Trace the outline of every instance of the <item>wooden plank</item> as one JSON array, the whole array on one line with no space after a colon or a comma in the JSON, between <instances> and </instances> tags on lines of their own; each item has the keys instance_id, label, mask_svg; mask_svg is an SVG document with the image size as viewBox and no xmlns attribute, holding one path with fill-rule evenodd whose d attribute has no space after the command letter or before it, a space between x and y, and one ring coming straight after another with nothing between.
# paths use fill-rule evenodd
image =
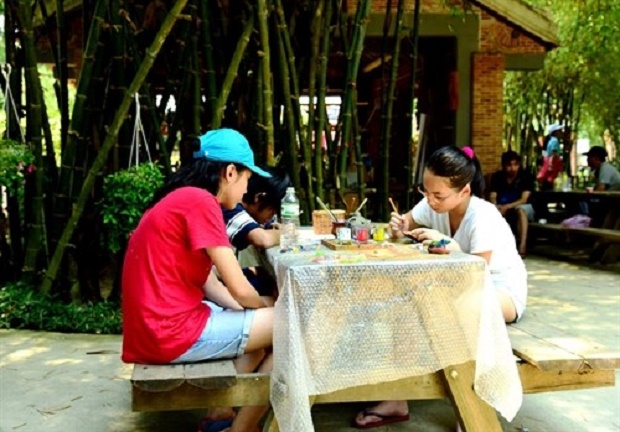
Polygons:
<instances>
[{"instance_id":1,"label":"wooden plank","mask_svg":"<svg viewBox=\"0 0 620 432\"><path fill-rule=\"evenodd\" d=\"M132 390L132 411L163 411L196 409L226 406L236 407L245 406L259 406L269 404L269 375L265 374L255 373L253 374L239 374L235 385L227 388L213 389L205 389L185 382L172 390L164 392L152 392L135 385Z\"/></svg>"},{"instance_id":2,"label":"wooden plank","mask_svg":"<svg viewBox=\"0 0 620 432\"><path fill-rule=\"evenodd\" d=\"M367 402L381 400L415 400L442 399L447 396L442 379L438 373L412 377L389 382L359 386L348 388L327 394L317 395L316 403L357 402Z\"/></svg>"},{"instance_id":3,"label":"wooden plank","mask_svg":"<svg viewBox=\"0 0 620 432\"><path fill-rule=\"evenodd\" d=\"M150 392L165 392L178 387L183 384L185 380L184 373L184 369L183 365L142 365L136 364L133 369L131 381L134 386Z\"/></svg>"},{"instance_id":4,"label":"wooden plank","mask_svg":"<svg viewBox=\"0 0 620 432\"><path fill-rule=\"evenodd\" d=\"M442 370L440 374L443 378L449 397L452 402L457 418L465 432L483 431L487 432L502 431L501 427L494 409L480 398L474 391L475 362L471 361L460 365L451 366Z\"/></svg>"},{"instance_id":5,"label":"wooden plank","mask_svg":"<svg viewBox=\"0 0 620 432\"><path fill-rule=\"evenodd\" d=\"M508 326L508 331L514 353L519 357L538 367L543 370L573 370L596 369L620 369L620 352L609 350L604 346L582 338L576 338L557 328L527 316L522 321Z\"/></svg>"},{"instance_id":6,"label":"wooden plank","mask_svg":"<svg viewBox=\"0 0 620 432\"><path fill-rule=\"evenodd\" d=\"M610 369L606 370L587 370L577 371L573 370L569 371L564 370L546 371L541 370L534 366L527 363L522 363L518 367L524 394L532 394L561 391L581 390L588 389L615 386L615 371Z\"/></svg>"},{"instance_id":7,"label":"wooden plank","mask_svg":"<svg viewBox=\"0 0 620 432\"><path fill-rule=\"evenodd\" d=\"M269 403L269 374L242 374L237 376L237 380L234 386L228 388L209 390L185 383L169 391L151 392L134 385L132 391L132 410L137 411L160 411L198 409L222 406L264 405ZM398 399L407 400L444 399L447 395L440 374L436 373L390 382L354 387L322 395L318 395L313 403L361 402ZM544 371L527 363L520 363L518 367L525 394L586 389L615 386L615 370Z\"/></svg>"},{"instance_id":8,"label":"wooden plank","mask_svg":"<svg viewBox=\"0 0 620 432\"><path fill-rule=\"evenodd\" d=\"M187 382L192 385L205 389L213 389L226 388L235 385L237 378L237 372L232 360L225 360L223 361L214 361L191 364L186 364L184 370L184 375Z\"/></svg>"},{"instance_id":9,"label":"wooden plank","mask_svg":"<svg viewBox=\"0 0 620 432\"><path fill-rule=\"evenodd\" d=\"M559 232L579 234L583 235L587 235L620 241L620 231L616 230L599 228L570 228L564 227L559 224L550 224L530 223L529 227L540 230L545 230Z\"/></svg>"}]
</instances>

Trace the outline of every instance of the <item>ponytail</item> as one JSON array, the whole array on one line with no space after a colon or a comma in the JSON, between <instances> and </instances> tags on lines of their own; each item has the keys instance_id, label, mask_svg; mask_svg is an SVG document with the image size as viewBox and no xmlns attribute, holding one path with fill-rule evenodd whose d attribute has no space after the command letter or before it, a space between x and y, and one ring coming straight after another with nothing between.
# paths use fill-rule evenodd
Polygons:
<instances>
[{"instance_id":1,"label":"ponytail","mask_svg":"<svg viewBox=\"0 0 620 432\"><path fill-rule=\"evenodd\" d=\"M472 195L482 198L484 193L485 184L479 161L475 155L474 150L470 147L465 147L461 149L455 146L445 146L434 152L426 164L426 168L434 174L441 177L445 177L449 179L451 188L461 190L469 183Z\"/></svg>"}]
</instances>

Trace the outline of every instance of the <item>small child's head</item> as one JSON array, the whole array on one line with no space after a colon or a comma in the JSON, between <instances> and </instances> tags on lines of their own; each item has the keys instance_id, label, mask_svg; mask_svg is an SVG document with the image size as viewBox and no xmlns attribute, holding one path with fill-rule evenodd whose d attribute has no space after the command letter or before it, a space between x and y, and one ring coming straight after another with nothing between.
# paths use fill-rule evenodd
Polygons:
<instances>
[{"instance_id":1,"label":"small child's head","mask_svg":"<svg viewBox=\"0 0 620 432\"><path fill-rule=\"evenodd\" d=\"M465 199L472 195L482 197L484 189L484 181L478 161L470 147L459 148L454 146L445 146L434 152L426 164L423 178L424 188L423 193L432 209L439 213L447 212L455 208Z\"/></svg>"},{"instance_id":2,"label":"small child's head","mask_svg":"<svg viewBox=\"0 0 620 432\"><path fill-rule=\"evenodd\" d=\"M176 189L183 187L196 187L204 189L215 195L222 206L229 209L234 208L241 200L247 189L248 182L253 173L258 177L268 177L270 174L257 167L254 163L254 156L246 138L237 131L230 129L220 129L210 131L196 139L193 144L195 148L192 162L175 173L161 190L157 192L151 206Z\"/></svg>"},{"instance_id":3,"label":"small child's head","mask_svg":"<svg viewBox=\"0 0 620 432\"><path fill-rule=\"evenodd\" d=\"M263 167L264 170L272 176L268 177L252 176L249 181L247 191L243 197L243 204L247 212L260 224L264 224L270 221L275 214L279 212L281 202L286 193L286 189L291 186L291 182L287 173L282 169L275 167Z\"/></svg>"}]
</instances>

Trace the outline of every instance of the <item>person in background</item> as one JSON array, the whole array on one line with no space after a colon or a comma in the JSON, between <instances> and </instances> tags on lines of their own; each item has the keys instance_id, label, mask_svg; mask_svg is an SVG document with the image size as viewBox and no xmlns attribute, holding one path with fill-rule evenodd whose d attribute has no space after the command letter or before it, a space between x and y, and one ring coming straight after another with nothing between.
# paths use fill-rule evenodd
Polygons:
<instances>
[{"instance_id":1,"label":"person in background","mask_svg":"<svg viewBox=\"0 0 620 432\"><path fill-rule=\"evenodd\" d=\"M526 307L527 291L527 273L522 260L518 255L514 237L506 221L492 204L482 199L484 182L479 163L472 148L466 147L462 149L452 146L447 146L435 151L426 164L423 176L424 189L420 191L425 198L406 214L392 213L390 223L392 237L401 238L408 230L410 235L422 242L452 239L446 248L482 257L487 263L500 308L506 323L515 322L522 317ZM396 401L384 401L359 413L353 421L353 427L364 429L410 420L407 401Z\"/></svg>"},{"instance_id":2,"label":"person in background","mask_svg":"<svg viewBox=\"0 0 620 432\"><path fill-rule=\"evenodd\" d=\"M538 173L537 178L541 185L541 190L553 190L553 185L556 178L563 170L563 164L561 155L561 151L559 139L564 128L565 127L556 123L548 126L548 134L546 138L543 153L543 163Z\"/></svg>"},{"instance_id":3,"label":"person in background","mask_svg":"<svg viewBox=\"0 0 620 432\"><path fill-rule=\"evenodd\" d=\"M606 161L608 154L604 147L598 146L594 146L586 153L588 166L594 171L595 182L594 190L599 191L611 190L613 191L620 190L620 173L610 162Z\"/></svg>"},{"instance_id":4,"label":"person in background","mask_svg":"<svg viewBox=\"0 0 620 432\"><path fill-rule=\"evenodd\" d=\"M607 152L608 157L610 161L614 161L616 158L617 154L616 150L616 146L612 135L609 129L606 129L603 134L603 139L605 148Z\"/></svg>"},{"instance_id":5,"label":"person in background","mask_svg":"<svg viewBox=\"0 0 620 432\"><path fill-rule=\"evenodd\" d=\"M280 230L268 228L275 228L274 217L279 213L281 201L286 193L286 189L292 184L288 174L279 168L263 167L263 169L272 176L268 178L257 176L250 178L247 191L244 195L242 202L230 210L226 209L223 210L227 233L232 245L239 251L244 249L251 245L261 249L265 249L278 245L280 241Z\"/></svg>"},{"instance_id":6,"label":"person in background","mask_svg":"<svg viewBox=\"0 0 620 432\"><path fill-rule=\"evenodd\" d=\"M233 358L239 372L270 371L272 366L272 355L264 353L273 345L273 308L269 307L243 275L227 236L221 207L233 209L247 191L248 180L252 174L268 177L268 173L255 166L253 153L245 137L230 128L210 131L198 139L191 163L181 168L156 195L129 240L123 268L122 283L123 340L122 359L128 363L151 364L190 363L207 360ZM242 407L234 418L230 408L212 412L199 426L201 431L215 432L225 430L246 432L255 430L268 407ZM203 301L205 282L228 292L234 303L220 308ZM218 281L211 270L216 266L224 284ZM225 413L229 419L221 420Z\"/></svg>"},{"instance_id":7,"label":"person in background","mask_svg":"<svg viewBox=\"0 0 620 432\"><path fill-rule=\"evenodd\" d=\"M523 257L526 255L526 250L528 227L528 222L534 221L534 210L532 206L529 202L530 196L534 189L534 179L522 168L520 155L513 151L508 151L502 154L501 161L502 169L492 175L490 185L490 194L489 198L490 202L496 205L501 214L505 217L509 224L517 233L519 254Z\"/></svg>"},{"instance_id":8,"label":"person in background","mask_svg":"<svg viewBox=\"0 0 620 432\"><path fill-rule=\"evenodd\" d=\"M252 176L248 183L248 188L241 202L232 209L222 209L228 237L231 243L238 253L251 246L260 249L266 249L280 244L280 233L274 220L280 210L281 202L291 182L287 173L281 169L270 167L263 167L263 170L271 175L271 177ZM261 296L268 298L271 305L277 295L277 284L271 276L262 266L244 267L242 272ZM213 293L209 293L209 298L218 303Z\"/></svg>"}]
</instances>

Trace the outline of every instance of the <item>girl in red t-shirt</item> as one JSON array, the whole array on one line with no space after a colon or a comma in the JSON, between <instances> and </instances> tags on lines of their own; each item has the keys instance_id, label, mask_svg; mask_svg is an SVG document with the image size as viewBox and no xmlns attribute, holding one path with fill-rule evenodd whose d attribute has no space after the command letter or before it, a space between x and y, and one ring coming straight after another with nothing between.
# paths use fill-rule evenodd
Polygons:
<instances>
[{"instance_id":1,"label":"girl in red t-shirt","mask_svg":"<svg viewBox=\"0 0 620 432\"><path fill-rule=\"evenodd\" d=\"M124 262L122 281L123 297L123 358L125 362L149 364L183 363L222 358L235 358L239 372L270 371L272 363L271 354L264 356L264 349L272 346L273 312L244 276L229 242L223 220L222 207L230 209L242 200L250 175L270 176L255 165L253 154L246 139L237 132L226 128L208 132L199 138L192 163L175 173L164 188L158 192L130 238ZM268 407L243 407L233 420L221 421L222 417L232 417L231 409L213 410L200 427L213 432L221 430L244 431L255 429ZM219 291L226 290L230 300L218 306L203 301L206 289ZM211 272L213 265L217 268L224 285Z\"/></svg>"}]
</instances>

